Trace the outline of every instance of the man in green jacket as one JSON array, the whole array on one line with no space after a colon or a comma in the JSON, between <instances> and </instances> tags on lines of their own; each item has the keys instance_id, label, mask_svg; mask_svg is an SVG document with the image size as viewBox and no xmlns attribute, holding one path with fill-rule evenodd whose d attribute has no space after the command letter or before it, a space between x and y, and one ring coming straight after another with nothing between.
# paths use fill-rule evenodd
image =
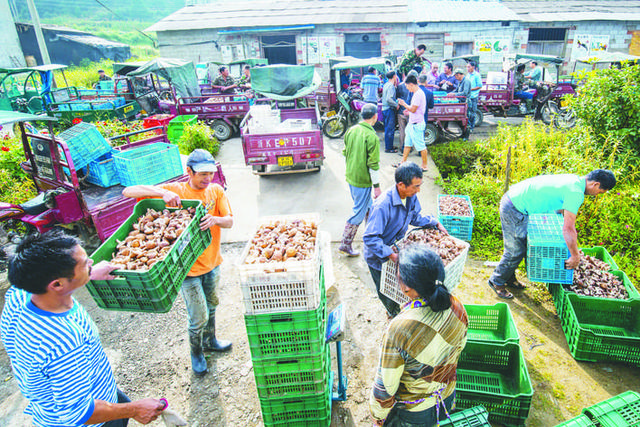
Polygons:
<instances>
[{"instance_id":1,"label":"man in green jacket","mask_svg":"<svg viewBox=\"0 0 640 427\"><path fill-rule=\"evenodd\" d=\"M367 103L363 108L361 113L363 120L349 129L345 135L344 140L345 147L342 152L346 159L346 178L354 204L352 216L347 220L343 234L343 240L338 250L350 256L359 256L358 252L351 247L358 228L365 218L372 204L371 191L372 186L375 199L382 193L379 186L379 149L380 142L373 127L377 120L377 105Z\"/></svg>"}]
</instances>

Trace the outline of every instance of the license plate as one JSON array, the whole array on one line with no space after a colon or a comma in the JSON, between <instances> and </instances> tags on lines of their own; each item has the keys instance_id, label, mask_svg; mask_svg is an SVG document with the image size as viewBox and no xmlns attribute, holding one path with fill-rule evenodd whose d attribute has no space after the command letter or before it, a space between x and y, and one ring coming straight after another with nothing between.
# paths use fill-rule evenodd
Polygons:
<instances>
[{"instance_id":1,"label":"license plate","mask_svg":"<svg viewBox=\"0 0 640 427\"><path fill-rule=\"evenodd\" d=\"M282 156L277 158L277 162L278 166L293 166L293 157L291 156Z\"/></svg>"},{"instance_id":2,"label":"license plate","mask_svg":"<svg viewBox=\"0 0 640 427\"><path fill-rule=\"evenodd\" d=\"M568 101L563 99L561 99L560 102L561 107L566 107L568 105Z\"/></svg>"},{"instance_id":3,"label":"license plate","mask_svg":"<svg viewBox=\"0 0 640 427\"><path fill-rule=\"evenodd\" d=\"M332 110L330 111L328 111L326 115L328 116L326 117L331 117L336 115L336 112Z\"/></svg>"},{"instance_id":4,"label":"license plate","mask_svg":"<svg viewBox=\"0 0 640 427\"><path fill-rule=\"evenodd\" d=\"M130 106L126 106L123 111L125 112L123 113L127 113L133 110L134 108L134 106L132 105L128 105Z\"/></svg>"}]
</instances>

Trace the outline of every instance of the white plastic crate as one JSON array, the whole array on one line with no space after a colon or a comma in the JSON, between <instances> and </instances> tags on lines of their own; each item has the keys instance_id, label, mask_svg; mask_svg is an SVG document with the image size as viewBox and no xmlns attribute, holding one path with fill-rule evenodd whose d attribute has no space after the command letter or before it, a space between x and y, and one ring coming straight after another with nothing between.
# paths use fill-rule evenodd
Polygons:
<instances>
[{"instance_id":1,"label":"white plastic crate","mask_svg":"<svg viewBox=\"0 0 640 427\"><path fill-rule=\"evenodd\" d=\"M399 285L397 273L397 263L392 261L388 261L382 264L381 285L381 293L401 305L410 301L402 291ZM463 241L455 237L451 236L455 240L465 245L465 249L451 262L445 266L445 276L444 285L451 293L461 281L469 250L469 243Z\"/></svg>"},{"instance_id":2,"label":"white plastic crate","mask_svg":"<svg viewBox=\"0 0 640 427\"><path fill-rule=\"evenodd\" d=\"M240 285L242 290L245 313L250 315L272 313L311 310L317 308L321 300L320 296L319 275L321 261L320 252L322 233L318 232L316 236L316 244L311 258L303 261L295 260L290 260L279 262L244 264L251 245L251 239L247 244L239 260ZM263 218L259 220L258 227L277 220L282 221L299 219L319 223L319 216L315 214L301 214Z\"/></svg>"}]
</instances>

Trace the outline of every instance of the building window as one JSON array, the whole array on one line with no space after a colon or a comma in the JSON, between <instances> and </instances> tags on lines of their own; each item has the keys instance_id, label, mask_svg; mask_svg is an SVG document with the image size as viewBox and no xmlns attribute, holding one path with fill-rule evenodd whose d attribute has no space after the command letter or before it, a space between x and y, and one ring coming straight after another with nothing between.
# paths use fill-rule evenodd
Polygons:
<instances>
[{"instance_id":1,"label":"building window","mask_svg":"<svg viewBox=\"0 0 640 427\"><path fill-rule=\"evenodd\" d=\"M538 54L551 55L560 57L564 57L564 50L566 42L566 28L530 28L527 46L527 53L534 54Z\"/></svg>"},{"instance_id":2,"label":"building window","mask_svg":"<svg viewBox=\"0 0 640 427\"><path fill-rule=\"evenodd\" d=\"M473 52L473 42L454 42L453 45L453 50L452 55L453 57L457 57L467 55L471 55Z\"/></svg>"}]
</instances>

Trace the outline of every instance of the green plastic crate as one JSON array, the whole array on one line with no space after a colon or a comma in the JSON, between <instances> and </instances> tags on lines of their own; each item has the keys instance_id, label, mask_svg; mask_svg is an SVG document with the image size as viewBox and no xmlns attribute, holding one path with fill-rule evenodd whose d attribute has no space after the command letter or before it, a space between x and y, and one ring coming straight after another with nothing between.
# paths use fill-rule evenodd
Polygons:
<instances>
[{"instance_id":1,"label":"green plastic crate","mask_svg":"<svg viewBox=\"0 0 640 427\"><path fill-rule=\"evenodd\" d=\"M640 394L633 391L627 391L583 410L583 414L591 418L595 426L602 427L623 427L640 426Z\"/></svg>"},{"instance_id":2,"label":"green plastic crate","mask_svg":"<svg viewBox=\"0 0 640 427\"><path fill-rule=\"evenodd\" d=\"M253 363L254 374L259 398L264 399L300 397L308 397L326 393L330 370L330 353L327 344L323 350L317 354L301 357L272 359Z\"/></svg>"},{"instance_id":3,"label":"green plastic crate","mask_svg":"<svg viewBox=\"0 0 640 427\"><path fill-rule=\"evenodd\" d=\"M245 321L252 360L260 361L265 359L308 355L318 353L324 348L325 340L324 336L326 317L326 295L317 309L308 311L268 314L263 315L245 316Z\"/></svg>"},{"instance_id":4,"label":"green plastic crate","mask_svg":"<svg viewBox=\"0 0 640 427\"><path fill-rule=\"evenodd\" d=\"M465 241L471 241L472 235L474 216L473 208L469 196L463 195L438 195L437 201L438 207L438 220L445 228L449 233L451 235ZM442 197L451 197L462 198L467 201L471 212L471 216L462 216L442 215L440 212L440 202Z\"/></svg>"},{"instance_id":5,"label":"green plastic crate","mask_svg":"<svg viewBox=\"0 0 640 427\"><path fill-rule=\"evenodd\" d=\"M586 255L594 257L607 263L611 266L611 270L620 270L617 264L609 253L604 247L599 246L595 246L590 248L581 248L582 252Z\"/></svg>"},{"instance_id":6,"label":"green plastic crate","mask_svg":"<svg viewBox=\"0 0 640 427\"><path fill-rule=\"evenodd\" d=\"M195 124L197 120L197 115L179 115L174 118L168 123L167 130L167 137L171 143L177 144L184 131L185 124Z\"/></svg>"},{"instance_id":7,"label":"green plastic crate","mask_svg":"<svg viewBox=\"0 0 640 427\"><path fill-rule=\"evenodd\" d=\"M461 409L467 409L480 404L486 407L489 412L489 420L511 426L522 426L527 418L530 409L533 390L523 353L519 345L514 343L499 344L472 341L467 343L460 356L457 369L456 406Z\"/></svg>"},{"instance_id":8,"label":"green plastic crate","mask_svg":"<svg viewBox=\"0 0 640 427\"><path fill-rule=\"evenodd\" d=\"M561 284L548 284L548 288L553 298L554 303L558 315L562 316L564 310L567 303L567 294L576 295L580 299L592 299L597 300L610 299L612 298L607 298L584 296L575 294L575 292L565 289ZM617 299L615 301L627 301L640 299L640 294L625 273L621 271L609 271L615 276L622 280L624 286L628 293L629 298L623 300Z\"/></svg>"},{"instance_id":9,"label":"green plastic crate","mask_svg":"<svg viewBox=\"0 0 640 427\"><path fill-rule=\"evenodd\" d=\"M307 397L300 397L285 399L260 399L263 420L265 427L276 426L299 427L328 427L331 421L332 387L331 380L325 393L319 396Z\"/></svg>"},{"instance_id":10,"label":"green plastic crate","mask_svg":"<svg viewBox=\"0 0 640 427\"><path fill-rule=\"evenodd\" d=\"M556 427L597 427L591 420L590 418L583 414L578 416L557 425Z\"/></svg>"},{"instance_id":11,"label":"green plastic crate","mask_svg":"<svg viewBox=\"0 0 640 427\"><path fill-rule=\"evenodd\" d=\"M450 419L440 422L440 427L492 427L488 421L489 414L484 406L479 405L474 407L452 413Z\"/></svg>"},{"instance_id":12,"label":"green plastic crate","mask_svg":"<svg viewBox=\"0 0 640 427\"><path fill-rule=\"evenodd\" d=\"M585 255L592 256L607 263L611 266L611 270L618 270L618 266L605 248L600 246L596 246L589 248L581 248ZM567 291L564 290L560 284L548 283L548 289L553 298L557 313L560 315L564 304L564 295Z\"/></svg>"},{"instance_id":13,"label":"green plastic crate","mask_svg":"<svg viewBox=\"0 0 640 427\"><path fill-rule=\"evenodd\" d=\"M113 280L101 281L92 280L87 284L87 288L99 307L111 310L161 313L169 311L187 274L197 259L211 242L210 230L200 231L199 224L206 211L199 200L182 200L183 207L196 207L195 217L174 243L165 259L156 263L147 271L141 272L135 271L115 270L113 274L120 277ZM123 241L126 237L139 217L145 214L148 208L163 210L166 204L160 199L146 199L136 203L132 215L90 256L94 263L111 259L117 245L117 240Z\"/></svg>"},{"instance_id":14,"label":"green plastic crate","mask_svg":"<svg viewBox=\"0 0 640 427\"><path fill-rule=\"evenodd\" d=\"M533 282L571 284L573 280L573 270L565 268L565 260L569 258L570 254L562 233L563 216L555 214L534 214L529 216L527 232L527 271L528 279Z\"/></svg>"},{"instance_id":15,"label":"green plastic crate","mask_svg":"<svg viewBox=\"0 0 640 427\"><path fill-rule=\"evenodd\" d=\"M576 360L587 361L599 361L622 362L640 366L640 300L623 301L611 299L579 297L574 294L568 294L565 307L561 319L562 326L571 354Z\"/></svg>"},{"instance_id":16,"label":"green plastic crate","mask_svg":"<svg viewBox=\"0 0 640 427\"><path fill-rule=\"evenodd\" d=\"M493 305L479 305L465 304L465 309L467 313L469 321L467 341L481 341L497 343L504 343L508 342L519 343L519 335L513 317L507 303L497 303Z\"/></svg>"}]
</instances>

